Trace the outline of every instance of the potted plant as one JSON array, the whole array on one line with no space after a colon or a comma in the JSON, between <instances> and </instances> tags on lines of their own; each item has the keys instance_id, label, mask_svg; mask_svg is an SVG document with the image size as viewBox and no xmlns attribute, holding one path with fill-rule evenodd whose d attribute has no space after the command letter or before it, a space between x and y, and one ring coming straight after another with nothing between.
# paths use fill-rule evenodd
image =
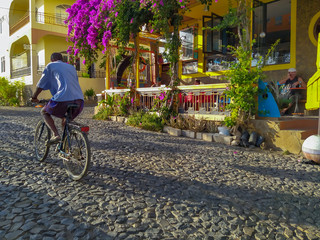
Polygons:
<instances>
[{"instance_id":1,"label":"potted plant","mask_svg":"<svg viewBox=\"0 0 320 240\"><path fill-rule=\"evenodd\" d=\"M95 92L93 89L94 88L89 88L91 89L87 89L84 93L85 98L88 100L94 100Z\"/></svg>"}]
</instances>

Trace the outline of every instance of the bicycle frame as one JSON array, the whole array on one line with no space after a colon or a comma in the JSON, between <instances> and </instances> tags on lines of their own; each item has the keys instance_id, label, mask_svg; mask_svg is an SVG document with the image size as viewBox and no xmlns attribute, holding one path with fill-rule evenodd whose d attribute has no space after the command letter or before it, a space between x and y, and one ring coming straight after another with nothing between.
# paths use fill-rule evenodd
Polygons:
<instances>
[{"instance_id":1,"label":"bicycle frame","mask_svg":"<svg viewBox=\"0 0 320 240\"><path fill-rule=\"evenodd\" d=\"M69 127L69 118L67 113L66 115L66 120L63 132L62 139L63 140L67 135L67 140L70 147L70 142ZM63 144L61 141L58 147L58 151L66 156L68 156L68 154L64 152L63 145Z\"/></svg>"},{"instance_id":2,"label":"bicycle frame","mask_svg":"<svg viewBox=\"0 0 320 240\"><path fill-rule=\"evenodd\" d=\"M66 120L63 132L62 139L62 140L66 138L64 137L67 137L68 144L69 146L71 145L70 140L70 133L69 135L70 123L71 123L70 121L69 112L68 112L65 117L66 117ZM87 133L89 131L89 127L84 125L73 122L72 126L75 127L79 128L80 131L83 132ZM58 147L58 151L64 155L67 156L69 156L69 154L65 153L63 147L63 143L61 142Z\"/></svg>"},{"instance_id":3,"label":"bicycle frame","mask_svg":"<svg viewBox=\"0 0 320 240\"><path fill-rule=\"evenodd\" d=\"M39 142L41 136L42 136L43 131L44 129L45 123L44 121L41 127L40 133L38 139Z\"/></svg>"},{"instance_id":4,"label":"bicycle frame","mask_svg":"<svg viewBox=\"0 0 320 240\"><path fill-rule=\"evenodd\" d=\"M61 141L58 143L50 142L51 132L49 128L46 124L44 120L39 121L36 127L34 140L35 154L37 160L41 162L45 160L49 153L50 145L55 145L55 152L58 153L58 157L62 159L68 174L73 180L79 180L86 176L87 174L91 159L91 154L89 142L87 134L89 130L89 126L84 124L79 123L72 121L72 109L75 109L79 106L76 104L69 104L67 112L64 117L63 122L64 123Z\"/></svg>"}]
</instances>

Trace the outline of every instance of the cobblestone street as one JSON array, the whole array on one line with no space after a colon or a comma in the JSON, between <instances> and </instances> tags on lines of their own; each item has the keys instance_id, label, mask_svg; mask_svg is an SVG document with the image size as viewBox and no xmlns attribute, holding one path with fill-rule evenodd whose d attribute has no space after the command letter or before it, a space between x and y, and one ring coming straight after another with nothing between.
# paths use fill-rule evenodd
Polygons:
<instances>
[{"instance_id":1,"label":"cobblestone street","mask_svg":"<svg viewBox=\"0 0 320 240\"><path fill-rule=\"evenodd\" d=\"M33 150L33 134L35 125L40 118L39 109L26 107L20 108L0 107L0 239L119 239L288 239L320 239L320 166L304 160L299 156L284 156L280 153L234 147L192 139L145 131L127 126L122 123L92 120L93 108L88 106L77 120L90 125L89 139L91 144L93 160L88 176L78 182L72 181L67 175L62 163L52 150L46 160L42 163L35 161Z\"/></svg>"}]
</instances>

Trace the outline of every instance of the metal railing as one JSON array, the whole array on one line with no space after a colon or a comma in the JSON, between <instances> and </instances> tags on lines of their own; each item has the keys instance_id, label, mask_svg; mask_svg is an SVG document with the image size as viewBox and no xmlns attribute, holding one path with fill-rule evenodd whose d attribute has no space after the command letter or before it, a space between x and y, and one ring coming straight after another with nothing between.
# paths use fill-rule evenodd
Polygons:
<instances>
[{"instance_id":1,"label":"metal railing","mask_svg":"<svg viewBox=\"0 0 320 240\"><path fill-rule=\"evenodd\" d=\"M66 28L67 24L64 23L67 18L68 17L59 16L53 15L55 14L40 13L36 13L36 22L44 24L49 24L54 25L65 26Z\"/></svg>"},{"instance_id":2,"label":"metal railing","mask_svg":"<svg viewBox=\"0 0 320 240\"><path fill-rule=\"evenodd\" d=\"M28 23L29 23L30 19L29 17L29 13L28 12L20 19L19 20L19 21L11 26L10 27L10 36L24 26Z\"/></svg>"},{"instance_id":3,"label":"metal railing","mask_svg":"<svg viewBox=\"0 0 320 240\"><path fill-rule=\"evenodd\" d=\"M91 73L91 77L87 70L78 70L77 73L78 77L84 77L99 78L106 78L106 71L96 70L98 71L94 71Z\"/></svg>"},{"instance_id":4,"label":"metal railing","mask_svg":"<svg viewBox=\"0 0 320 240\"><path fill-rule=\"evenodd\" d=\"M136 90L140 97L139 102L139 106L140 106L145 109L152 109L153 107L158 108L160 107L159 102L158 100L161 94L171 89L166 87L165 86L164 84L163 86L157 87L152 87L140 88L136 89ZM157 101L157 106L155 106L155 105Z\"/></svg>"},{"instance_id":5,"label":"metal railing","mask_svg":"<svg viewBox=\"0 0 320 240\"><path fill-rule=\"evenodd\" d=\"M177 101L178 109L179 113L194 114L201 114L224 115L229 113L226 110L227 105L230 104L230 100L226 96L224 92L226 88L227 84L210 84L206 85L197 85L179 86L178 88L180 92L177 97L174 101ZM160 87L156 87L140 88L136 89L137 94L138 92L139 105L141 108L149 110L155 107L161 107L154 104L159 104L158 100L161 94L171 89L164 86ZM122 96L131 89L110 89L103 91L103 94L109 94L107 95L117 94Z\"/></svg>"},{"instance_id":6,"label":"metal railing","mask_svg":"<svg viewBox=\"0 0 320 240\"><path fill-rule=\"evenodd\" d=\"M11 78L17 78L25 76L31 75L31 67L22 67L24 68L20 68L13 70L12 70L11 74Z\"/></svg>"},{"instance_id":7,"label":"metal railing","mask_svg":"<svg viewBox=\"0 0 320 240\"><path fill-rule=\"evenodd\" d=\"M227 105L230 104L230 100L226 96L224 92L226 88L226 84L209 84L207 85L203 85L181 86L177 87L181 90L178 101L179 101L179 111L191 114L199 113L200 114L225 114Z\"/></svg>"},{"instance_id":8,"label":"metal railing","mask_svg":"<svg viewBox=\"0 0 320 240\"><path fill-rule=\"evenodd\" d=\"M44 70L46 66L44 65L39 65L37 68L37 74L41 75Z\"/></svg>"}]
</instances>

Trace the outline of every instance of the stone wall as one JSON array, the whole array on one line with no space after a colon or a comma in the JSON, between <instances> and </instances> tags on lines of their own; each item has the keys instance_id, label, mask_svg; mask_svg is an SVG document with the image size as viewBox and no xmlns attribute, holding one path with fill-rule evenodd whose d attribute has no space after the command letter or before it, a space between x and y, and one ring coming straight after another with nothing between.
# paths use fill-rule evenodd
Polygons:
<instances>
[{"instance_id":1,"label":"stone wall","mask_svg":"<svg viewBox=\"0 0 320 240\"><path fill-rule=\"evenodd\" d=\"M320 0L297 0L297 15L296 38L296 67L299 75L307 82L312 75L316 72L316 60L317 48L311 41L309 37L308 29L310 24L311 19L320 11ZM266 76L267 76L266 80L280 80L287 76L287 70L279 70L277 71L271 71L265 72Z\"/></svg>"},{"instance_id":2,"label":"stone wall","mask_svg":"<svg viewBox=\"0 0 320 240\"><path fill-rule=\"evenodd\" d=\"M311 41L309 37L308 30L310 23L311 19L320 11L320 0L297 0L297 30L296 59L296 65L299 72L305 81L307 82L310 77L316 72L316 62L317 48Z\"/></svg>"}]
</instances>

